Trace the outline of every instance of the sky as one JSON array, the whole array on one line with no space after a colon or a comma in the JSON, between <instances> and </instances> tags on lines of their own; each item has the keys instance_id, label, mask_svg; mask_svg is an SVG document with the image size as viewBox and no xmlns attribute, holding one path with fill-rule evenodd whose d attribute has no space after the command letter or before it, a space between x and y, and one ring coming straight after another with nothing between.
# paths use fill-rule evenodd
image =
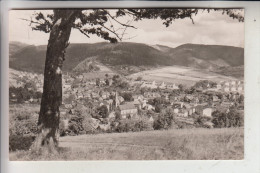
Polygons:
<instances>
[{"instance_id":1,"label":"sky","mask_svg":"<svg viewBox=\"0 0 260 173\"><path fill-rule=\"evenodd\" d=\"M130 23L138 29L128 28L124 37L126 38L122 41L143 43L145 44L154 45L158 44L172 47L176 47L180 45L188 43L212 45L225 45L239 47L244 47L244 23L237 20L233 19L219 11L215 11L209 12L200 10L196 16L193 16L194 24L192 22L190 18L175 20L169 27L165 27L160 19L152 20L154 19L147 19L140 21ZM33 14L38 11L34 10L11 10L9 13L9 41L15 41L35 45L47 45L49 37L48 33L37 31L32 31L28 21L22 20L20 19L30 19ZM77 30L73 29L70 38L70 43L91 43L104 42L104 40L94 35L90 35L90 38L85 36ZM49 10L40 10L44 14L53 13ZM122 18L120 22L125 22L130 19Z\"/></svg>"}]
</instances>

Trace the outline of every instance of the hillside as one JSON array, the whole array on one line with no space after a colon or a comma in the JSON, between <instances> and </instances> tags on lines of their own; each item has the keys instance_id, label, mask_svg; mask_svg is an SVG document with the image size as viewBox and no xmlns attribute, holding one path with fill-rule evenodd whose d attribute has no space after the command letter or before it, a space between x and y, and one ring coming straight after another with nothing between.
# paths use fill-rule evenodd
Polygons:
<instances>
[{"instance_id":1,"label":"hillside","mask_svg":"<svg viewBox=\"0 0 260 173\"><path fill-rule=\"evenodd\" d=\"M166 46L160 45L149 46L149 45L138 43L129 43L129 42L113 44L102 42L103 43L88 44L84 43L70 44L66 52L66 60L62 69L66 72L71 72L76 69L83 72L89 71L87 63L89 59L95 57L95 61L109 67L113 70L126 75L153 68L176 65L196 68L215 72L226 75L233 74L225 71L230 70L228 67L244 66L244 52L243 48L240 48L228 46L206 45L185 44L175 48L171 48ZM46 46L35 46L31 45L20 48L17 42L17 51L15 52L15 44L10 45L10 67L17 70L43 73L46 51ZM238 71L239 69L235 68L235 77L241 77L242 73Z\"/></svg>"},{"instance_id":2,"label":"hillside","mask_svg":"<svg viewBox=\"0 0 260 173\"><path fill-rule=\"evenodd\" d=\"M9 44L9 53L10 57L24 48L28 46L28 44L21 43L19 42L15 42L11 41Z\"/></svg>"},{"instance_id":3,"label":"hillside","mask_svg":"<svg viewBox=\"0 0 260 173\"><path fill-rule=\"evenodd\" d=\"M163 67L155 69L144 71L129 75L129 77L135 79L140 76L143 79L149 81L164 82L168 83L183 84L187 86L191 86L195 84L197 82L203 80L208 80L216 82L232 80L235 80L235 78L211 72L193 68L189 67L177 66L171 66L169 67Z\"/></svg>"},{"instance_id":4,"label":"hillside","mask_svg":"<svg viewBox=\"0 0 260 173\"><path fill-rule=\"evenodd\" d=\"M71 71L80 63L86 59L91 57L96 56L98 61L104 64L112 66L121 65L131 65L138 66L147 65L151 66L164 65L168 65L173 64L173 60L168 56L163 54L158 50L144 44L130 43L120 43L116 44L102 43L98 43L94 44L71 44L68 48L65 56L66 60L63 67L64 71ZM22 50L19 54L15 54L9 57L14 61L10 61L10 67L18 70L27 71L31 71L39 73L43 73L45 57L46 53L46 46L28 46Z\"/></svg>"},{"instance_id":5,"label":"hillside","mask_svg":"<svg viewBox=\"0 0 260 173\"><path fill-rule=\"evenodd\" d=\"M242 128L214 129L200 129L197 128L193 129L178 129L158 131L149 131L126 133L107 133L95 135L68 136L60 138L60 148L62 148L61 152L46 155L36 155L35 152L23 151L10 152L10 160L12 161L23 160L21 161L30 160L77 160L206 160L226 160L231 159L236 160L243 159L244 137Z\"/></svg>"},{"instance_id":6,"label":"hillside","mask_svg":"<svg viewBox=\"0 0 260 173\"><path fill-rule=\"evenodd\" d=\"M244 49L242 48L234 47L230 46L208 45L186 44L185 44L178 47L171 49L170 48L167 52L171 58L173 58L176 64L174 65L178 65L192 67L201 68L205 69L206 68L211 69L226 66L231 66L231 67L244 65Z\"/></svg>"}]
</instances>

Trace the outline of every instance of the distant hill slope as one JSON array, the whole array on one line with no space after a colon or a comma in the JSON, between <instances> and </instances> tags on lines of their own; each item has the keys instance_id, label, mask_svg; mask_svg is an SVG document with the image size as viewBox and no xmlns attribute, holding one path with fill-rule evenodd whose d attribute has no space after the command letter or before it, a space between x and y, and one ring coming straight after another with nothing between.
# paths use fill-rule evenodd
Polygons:
<instances>
[{"instance_id":1,"label":"distant hill slope","mask_svg":"<svg viewBox=\"0 0 260 173\"><path fill-rule=\"evenodd\" d=\"M91 57L96 56L98 61L104 64L112 66L117 65L132 65L136 66L147 65L153 66L160 65L170 65L174 63L172 59L167 55L163 54L158 50L144 44L132 43L120 43L116 44L102 43L98 43L94 44L72 44L67 48L63 70L66 71L72 71L76 66L87 58ZM29 71L33 71L39 73L43 73L45 59L46 53L46 46L28 46L17 54L10 56L11 61L10 63L10 67L18 70Z\"/></svg>"},{"instance_id":2,"label":"distant hill slope","mask_svg":"<svg viewBox=\"0 0 260 173\"><path fill-rule=\"evenodd\" d=\"M9 55L11 56L16 53L23 49L24 48L30 45L27 44L18 42L11 41L9 44Z\"/></svg>"},{"instance_id":3,"label":"distant hill slope","mask_svg":"<svg viewBox=\"0 0 260 173\"><path fill-rule=\"evenodd\" d=\"M175 48L159 45L151 46L139 43L129 43L129 42L113 44L102 42L104 43L86 44L70 44L66 52L66 60L62 69L66 72L71 72L76 69L82 69L79 71L84 71L84 63L83 62L92 57L96 57L95 60L96 61L110 67L112 69L119 69L123 65L135 67L150 67L169 66L176 65L197 68L212 71L222 72L220 74L227 74L224 70L227 69L222 67L230 67L243 66L244 64L244 52L243 48L240 48L228 46L206 45L185 44ZM18 52L12 51L10 55L10 67L17 70L28 71L32 72L43 73L47 46L34 46L30 45L20 49L18 45ZM15 49L14 44L11 49ZM218 69L222 68L222 71ZM236 74L240 74L237 71Z\"/></svg>"},{"instance_id":4,"label":"distant hill slope","mask_svg":"<svg viewBox=\"0 0 260 173\"><path fill-rule=\"evenodd\" d=\"M197 82L203 80L208 80L216 82L231 80L235 80L235 78L211 72L205 71L201 69L197 69L189 67L179 66L172 66L168 67L163 67L145 71L140 72L129 75L130 78L137 79L138 77L142 77L142 79L149 81L155 81L160 83L161 82L179 84L183 84L187 86L191 86L195 84Z\"/></svg>"},{"instance_id":5,"label":"distant hill slope","mask_svg":"<svg viewBox=\"0 0 260 173\"><path fill-rule=\"evenodd\" d=\"M190 66L200 66L202 67L210 65L219 67L220 66L233 66L231 67L244 65L244 49L242 48L234 47L230 46L210 45L189 44L185 44L178 47L171 49L169 49L167 53L174 59L177 64L175 65ZM218 63L218 61L220 62L222 63ZM225 63L224 65L222 64Z\"/></svg>"}]
</instances>

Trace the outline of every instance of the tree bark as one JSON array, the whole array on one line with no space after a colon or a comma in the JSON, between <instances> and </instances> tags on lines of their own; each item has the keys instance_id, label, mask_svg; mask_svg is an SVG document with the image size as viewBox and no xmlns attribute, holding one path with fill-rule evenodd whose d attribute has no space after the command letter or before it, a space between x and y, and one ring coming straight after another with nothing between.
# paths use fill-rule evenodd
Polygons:
<instances>
[{"instance_id":1,"label":"tree bark","mask_svg":"<svg viewBox=\"0 0 260 173\"><path fill-rule=\"evenodd\" d=\"M34 145L38 148L44 145L51 145L58 146L59 130L60 113L59 108L62 103L62 67L64 59L65 53L65 49L67 48L72 26L75 20L76 12L75 10L54 10L54 22L51 30L47 48L44 75L44 84L39 117L38 122L38 126L39 132Z\"/></svg>"}]
</instances>

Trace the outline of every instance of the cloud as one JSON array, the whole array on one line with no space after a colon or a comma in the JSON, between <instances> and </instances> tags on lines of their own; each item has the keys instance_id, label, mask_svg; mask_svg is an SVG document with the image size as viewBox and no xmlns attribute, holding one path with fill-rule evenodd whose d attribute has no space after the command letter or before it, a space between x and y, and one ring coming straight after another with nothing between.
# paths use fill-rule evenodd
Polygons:
<instances>
[{"instance_id":1,"label":"cloud","mask_svg":"<svg viewBox=\"0 0 260 173\"><path fill-rule=\"evenodd\" d=\"M209 13L201 10L197 15L193 17L195 24L192 24L191 19L179 19L174 21L169 27L165 27L160 19L152 20L147 19L137 22L130 23L138 28L138 29L129 28L125 37L127 42L136 42L148 44L160 44L175 47L185 43L206 44L229 45L231 46L244 47L244 23L243 23L226 15L224 15L219 11L213 11ZM28 26L28 22L20 20L19 18L30 18L34 11L32 10L12 10L10 13L10 32L9 37L11 41L18 41L30 44L47 44L49 35L42 32L34 31ZM103 42L104 40L92 34L89 39L76 30L72 30L70 41L72 43L90 43ZM42 11L45 13L49 13L51 11ZM122 20L129 20L127 19L119 19ZM132 39L127 39L132 37Z\"/></svg>"}]
</instances>

